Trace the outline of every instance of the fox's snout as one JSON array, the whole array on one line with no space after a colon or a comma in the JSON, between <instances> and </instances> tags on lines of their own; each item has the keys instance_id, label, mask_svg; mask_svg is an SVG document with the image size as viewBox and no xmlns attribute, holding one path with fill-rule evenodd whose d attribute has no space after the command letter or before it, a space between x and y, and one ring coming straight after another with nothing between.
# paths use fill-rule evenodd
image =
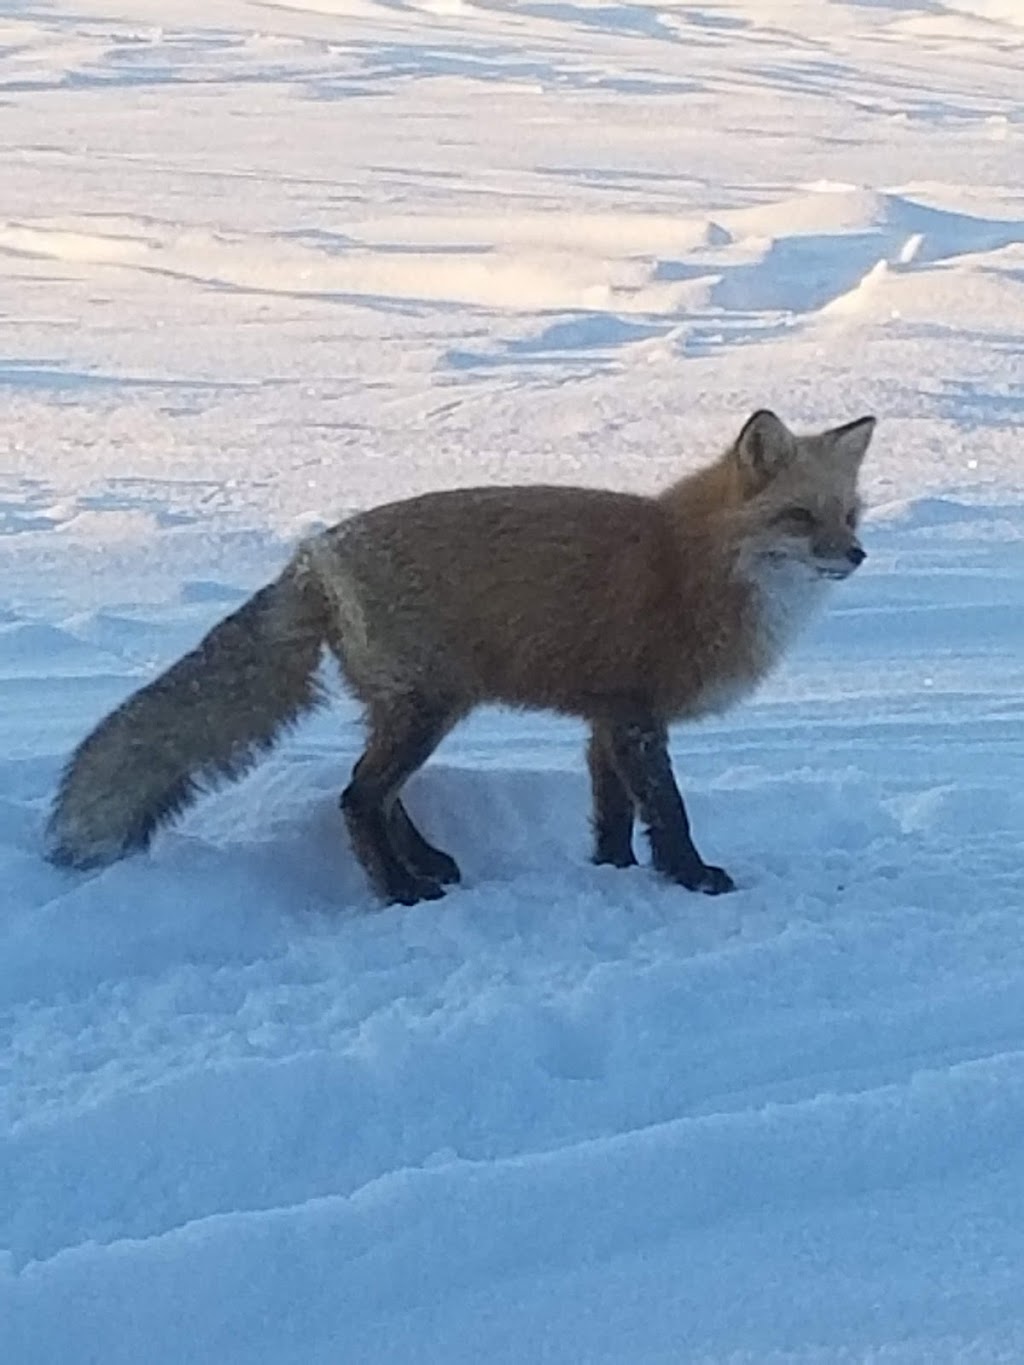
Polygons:
<instances>
[{"instance_id":1,"label":"fox's snout","mask_svg":"<svg viewBox=\"0 0 1024 1365\"><path fill-rule=\"evenodd\" d=\"M801 565L812 573L825 578L842 579L851 575L866 559L866 552L852 529L845 525L839 527L795 528L786 528L787 533L781 537L773 534L758 546L756 553L771 563L787 562Z\"/></svg>"},{"instance_id":2,"label":"fox's snout","mask_svg":"<svg viewBox=\"0 0 1024 1365\"><path fill-rule=\"evenodd\" d=\"M812 546L813 563L819 574L827 578L842 579L851 575L866 560L866 552L857 539L844 544L817 544Z\"/></svg>"}]
</instances>

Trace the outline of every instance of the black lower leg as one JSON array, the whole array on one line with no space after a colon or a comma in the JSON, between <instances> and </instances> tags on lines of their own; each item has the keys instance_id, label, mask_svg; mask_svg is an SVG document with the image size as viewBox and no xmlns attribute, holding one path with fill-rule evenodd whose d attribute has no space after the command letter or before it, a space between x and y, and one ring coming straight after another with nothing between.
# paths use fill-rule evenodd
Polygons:
<instances>
[{"instance_id":1,"label":"black lower leg","mask_svg":"<svg viewBox=\"0 0 1024 1365\"><path fill-rule=\"evenodd\" d=\"M633 800L612 762L607 736L600 727L595 726L589 740L587 756L591 782L593 809L594 852L593 861L598 864L607 864L621 868L636 865L632 844L632 836L635 810Z\"/></svg>"},{"instance_id":2,"label":"black lower leg","mask_svg":"<svg viewBox=\"0 0 1024 1365\"><path fill-rule=\"evenodd\" d=\"M442 884L458 883L462 878L458 865L452 857L428 842L411 819L401 799L396 797L391 809L390 820L390 831L393 844L401 857L412 870L426 877L435 879Z\"/></svg>"},{"instance_id":3,"label":"black lower leg","mask_svg":"<svg viewBox=\"0 0 1024 1365\"><path fill-rule=\"evenodd\" d=\"M444 895L439 877L409 865L395 839L393 807L403 783L430 755L449 727L449 715L442 707L427 705L419 697L403 696L372 707L370 715L370 740L340 801L355 853L377 891L385 901L407 904Z\"/></svg>"},{"instance_id":4,"label":"black lower leg","mask_svg":"<svg viewBox=\"0 0 1024 1365\"><path fill-rule=\"evenodd\" d=\"M734 889L733 881L723 869L705 864L692 840L686 808L673 776L667 744L667 731L650 714L635 711L614 721L609 730L610 745L619 774L632 796L647 827L654 868L689 889L715 894Z\"/></svg>"}]
</instances>

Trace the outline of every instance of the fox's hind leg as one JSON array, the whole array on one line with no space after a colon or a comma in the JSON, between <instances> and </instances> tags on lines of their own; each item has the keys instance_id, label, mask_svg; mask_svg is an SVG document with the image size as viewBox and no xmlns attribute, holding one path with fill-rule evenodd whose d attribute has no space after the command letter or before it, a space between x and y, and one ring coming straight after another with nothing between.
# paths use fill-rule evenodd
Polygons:
<instances>
[{"instance_id":1,"label":"fox's hind leg","mask_svg":"<svg viewBox=\"0 0 1024 1365\"><path fill-rule=\"evenodd\" d=\"M623 868L637 864L632 844L635 809L633 800L614 765L607 727L595 722L590 736L587 753L593 801L594 863Z\"/></svg>"},{"instance_id":2,"label":"fox's hind leg","mask_svg":"<svg viewBox=\"0 0 1024 1365\"><path fill-rule=\"evenodd\" d=\"M717 895L735 889L731 877L722 868L705 864L692 840L686 808L673 776L668 748L666 727L644 708L634 706L626 708L612 719L608 729L610 747L619 775L632 796L646 825L655 869L689 889Z\"/></svg>"},{"instance_id":3,"label":"fox's hind leg","mask_svg":"<svg viewBox=\"0 0 1024 1365\"><path fill-rule=\"evenodd\" d=\"M390 822L390 831L393 843L403 859L414 871L443 884L456 884L462 879L458 865L452 857L428 842L413 822L400 798L396 798L391 809Z\"/></svg>"},{"instance_id":4,"label":"fox's hind leg","mask_svg":"<svg viewBox=\"0 0 1024 1365\"><path fill-rule=\"evenodd\" d=\"M430 874L402 855L409 845L408 834L410 829L425 848L429 847L407 817L395 816L395 804L404 782L427 760L455 719L451 709L415 694L406 693L375 700L368 709L369 741L340 802L355 852L377 892L388 902L411 904L424 899L436 899L443 895L438 864Z\"/></svg>"}]
</instances>

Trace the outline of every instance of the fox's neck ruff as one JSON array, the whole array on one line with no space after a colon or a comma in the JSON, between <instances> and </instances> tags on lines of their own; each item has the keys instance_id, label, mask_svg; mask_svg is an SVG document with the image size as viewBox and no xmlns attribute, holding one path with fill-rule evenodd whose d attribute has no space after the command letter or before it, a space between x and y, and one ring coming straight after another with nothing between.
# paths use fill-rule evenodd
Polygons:
<instances>
[{"instance_id":1,"label":"fox's neck ruff","mask_svg":"<svg viewBox=\"0 0 1024 1365\"><path fill-rule=\"evenodd\" d=\"M822 607L827 593L828 582L809 565L787 558L774 559L760 556L756 561L738 565L738 572L751 589L754 623L764 655L766 670L774 665L793 640Z\"/></svg>"},{"instance_id":2,"label":"fox's neck ruff","mask_svg":"<svg viewBox=\"0 0 1024 1365\"><path fill-rule=\"evenodd\" d=\"M721 619L716 620L708 638L715 641L702 669L703 677L699 690L682 709L682 714L695 716L726 712L752 693L779 662L794 638L821 606L828 584L807 566L791 560L741 557L727 573L743 589L741 602L735 615L727 614L724 632Z\"/></svg>"}]
</instances>

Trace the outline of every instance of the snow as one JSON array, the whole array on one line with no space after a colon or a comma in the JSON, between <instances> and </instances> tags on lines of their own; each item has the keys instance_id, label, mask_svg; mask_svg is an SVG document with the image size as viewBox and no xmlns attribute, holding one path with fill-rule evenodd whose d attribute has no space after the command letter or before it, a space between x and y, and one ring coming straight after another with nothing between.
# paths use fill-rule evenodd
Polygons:
<instances>
[{"instance_id":1,"label":"snow","mask_svg":"<svg viewBox=\"0 0 1024 1365\"><path fill-rule=\"evenodd\" d=\"M0 1359L18 1364L467 1362L1016 1362L1024 1358L1024 453L1022 6L1013 0L904 3L378 0L13 2L0 16L0 393L6 413L0 438ZM410 806L431 837L458 855L466 883L437 904L379 911L343 839L336 798L360 746L355 707L342 695L241 783L212 794L143 856L85 876L59 872L41 857L42 826L61 762L94 722L278 569L301 534L370 503L443 485L538 479L651 490L716 452L761 405L800 429L879 414L865 473L867 560L753 701L672 738L701 851L735 875L738 893L713 900L590 862L580 728L548 717L481 713L455 732L410 789Z\"/></svg>"}]
</instances>

